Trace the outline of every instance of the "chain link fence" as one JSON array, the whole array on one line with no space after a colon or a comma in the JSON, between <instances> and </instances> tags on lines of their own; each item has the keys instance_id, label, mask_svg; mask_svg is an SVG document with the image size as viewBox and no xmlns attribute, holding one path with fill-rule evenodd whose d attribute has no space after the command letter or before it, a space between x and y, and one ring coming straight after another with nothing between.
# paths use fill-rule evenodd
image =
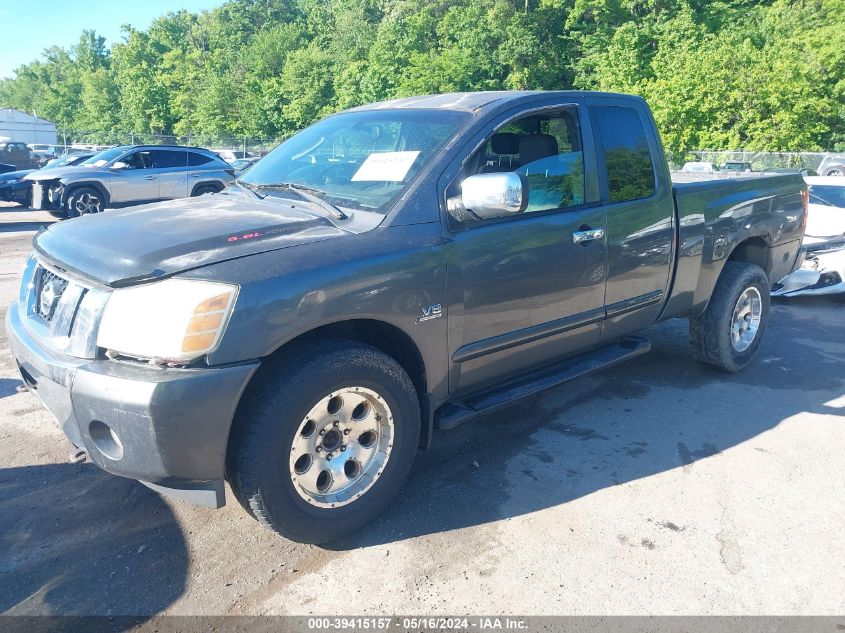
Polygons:
<instances>
[{"instance_id":1,"label":"chain link fence","mask_svg":"<svg viewBox=\"0 0 845 633\"><path fill-rule=\"evenodd\" d=\"M712 163L718 166L726 162L737 162L750 163L754 171L761 171L767 169L785 168L798 169L808 169L817 170L822 160L826 157L837 154L829 152L761 152L742 150L700 150L689 152L696 161ZM678 167L682 166L683 161L679 161Z\"/></svg>"},{"instance_id":2,"label":"chain link fence","mask_svg":"<svg viewBox=\"0 0 845 633\"><path fill-rule=\"evenodd\" d=\"M278 145L282 139L274 139L244 136L223 136L194 134L184 135L164 135L148 133L124 132L90 132L61 129L57 131L57 147L69 150L74 149L97 150L120 145L183 145L200 147L216 151L228 150L236 153L240 156L247 155L262 156Z\"/></svg>"}]
</instances>

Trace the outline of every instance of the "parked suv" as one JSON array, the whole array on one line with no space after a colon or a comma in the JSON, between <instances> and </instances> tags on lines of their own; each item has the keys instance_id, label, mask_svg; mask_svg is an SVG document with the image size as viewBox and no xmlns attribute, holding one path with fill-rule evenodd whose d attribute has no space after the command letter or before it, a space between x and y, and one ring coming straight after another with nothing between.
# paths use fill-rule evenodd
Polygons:
<instances>
[{"instance_id":1,"label":"parked suv","mask_svg":"<svg viewBox=\"0 0 845 633\"><path fill-rule=\"evenodd\" d=\"M222 190L233 178L234 169L213 153L201 148L177 146L121 146L102 151L76 166L39 170L25 178L32 181L32 208L49 210L68 217L100 212L109 207L127 206L140 203L197 196Z\"/></svg>"}]
</instances>

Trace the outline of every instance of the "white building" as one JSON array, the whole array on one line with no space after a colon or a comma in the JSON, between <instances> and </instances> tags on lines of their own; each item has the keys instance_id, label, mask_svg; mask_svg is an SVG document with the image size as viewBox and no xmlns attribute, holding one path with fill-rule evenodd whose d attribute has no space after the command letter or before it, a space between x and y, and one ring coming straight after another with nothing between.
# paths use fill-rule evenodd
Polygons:
<instances>
[{"instance_id":1,"label":"white building","mask_svg":"<svg viewBox=\"0 0 845 633\"><path fill-rule=\"evenodd\" d=\"M57 137L55 124L30 114L9 108L0 108L0 142L7 141L23 142L29 144L45 144L56 145Z\"/></svg>"}]
</instances>

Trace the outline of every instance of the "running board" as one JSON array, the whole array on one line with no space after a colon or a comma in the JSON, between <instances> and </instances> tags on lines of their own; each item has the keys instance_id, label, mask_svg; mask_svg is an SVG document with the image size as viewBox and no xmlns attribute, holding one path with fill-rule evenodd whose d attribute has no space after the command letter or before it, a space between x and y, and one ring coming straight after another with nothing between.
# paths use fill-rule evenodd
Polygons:
<instances>
[{"instance_id":1,"label":"running board","mask_svg":"<svg viewBox=\"0 0 845 633\"><path fill-rule=\"evenodd\" d=\"M518 400L572 380L615 365L648 352L651 348L650 342L643 338L631 336L595 350L569 359L557 365L533 372L494 391L468 397L461 401L445 403L435 415L435 426L440 429L452 429L478 416L508 405Z\"/></svg>"}]
</instances>

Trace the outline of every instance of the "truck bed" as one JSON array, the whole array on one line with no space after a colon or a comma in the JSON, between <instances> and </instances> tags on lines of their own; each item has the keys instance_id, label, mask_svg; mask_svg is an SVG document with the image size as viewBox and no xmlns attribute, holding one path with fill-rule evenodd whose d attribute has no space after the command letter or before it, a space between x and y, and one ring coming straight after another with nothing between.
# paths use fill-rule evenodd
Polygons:
<instances>
[{"instance_id":1,"label":"truck bed","mask_svg":"<svg viewBox=\"0 0 845 633\"><path fill-rule=\"evenodd\" d=\"M800 192L804 187L803 177L796 174L788 174L703 180L694 182L674 183L672 187L677 215L676 237L677 251L677 264L668 301L662 317L693 315L704 310L725 260L738 244L749 238L752 218L758 234L762 223L763 235L755 239L772 248L768 269L770 280L774 283L791 270L797 257L800 240L784 241L782 235L793 232L803 220L803 206Z\"/></svg>"}]
</instances>

